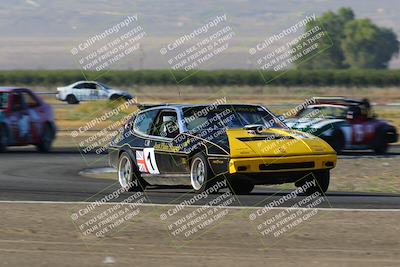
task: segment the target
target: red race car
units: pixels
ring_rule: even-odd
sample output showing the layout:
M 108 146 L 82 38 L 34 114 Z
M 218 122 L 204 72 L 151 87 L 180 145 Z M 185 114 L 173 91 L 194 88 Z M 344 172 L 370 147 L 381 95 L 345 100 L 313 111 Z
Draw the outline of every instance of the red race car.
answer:
M 14 146 L 35 145 L 40 152 L 48 152 L 51 148 L 52 143 L 55 137 L 56 131 L 52 107 L 47 104 L 29 89 L 22 88 L 0 87 L 0 152 L 4 152 L 8 146 Z
M 316 102 L 299 111 L 295 118 L 285 121 L 288 126 L 294 129 L 311 133 L 325 140 L 338 152 L 348 149 L 353 150 L 373 149 L 376 153 L 383 153 L 387 152 L 388 144 L 397 142 L 398 138 L 397 130 L 394 126 L 383 120 L 378 119 L 372 110 L 372 107 L 367 99 L 359 100 L 340 98 L 319 97 L 315 98 Z

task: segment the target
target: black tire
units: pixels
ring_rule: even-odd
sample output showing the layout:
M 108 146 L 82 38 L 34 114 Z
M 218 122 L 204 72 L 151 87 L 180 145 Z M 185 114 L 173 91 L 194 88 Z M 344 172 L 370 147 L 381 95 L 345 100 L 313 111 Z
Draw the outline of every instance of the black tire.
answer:
M 311 182 L 315 179 L 316 180 L 315 185 L 315 186 L 308 187 L 304 193 L 309 196 L 310 195 L 314 194 L 316 192 L 323 194 L 328 191 L 330 180 L 330 174 L 329 170 L 323 170 L 319 171 L 315 171 L 312 175 L 309 175 L 309 177 L 304 178 L 300 181 L 296 182 L 295 186 L 300 187 L 301 187 L 307 183 L 307 182 Z
M 0 153 L 5 152 L 7 150 L 8 142 L 8 136 L 7 131 L 5 127 L 0 125 Z
M 68 104 L 78 104 L 79 102 L 75 96 L 76 95 L 68 95 L 66 98 Z
M 194 155 L 191 161 L 190 168 L 190 172 L 191 184 L 193 189 L 195 193 L 201 193 L 212 187 L 216 182 L 217 178 L 216 180 L 210 167 L 207 159 L 204 154 L 200 152 Z
M 338 129 L 334 129 L 331 137 L 330 138 L 329 142 L 328 142 L 331 147 L 338 153 L 342 152 L 345 146 L 345 139 L 344 135 L 342 131 Z
M 50 151 L 51 149 L 52 144 L 54 136 L 53 131 L 50 125 L 46 123 L 43 127 L 43 131 L 42 131 L 40 143 L 36 146 L 38 151 L 41 152 L 46 153 Z
M 127 152 L 123 152 L 120 156 L 118 162 L 117 168 L 118 180 L 121 186 L 122 187 L 131 192 L 140 192 L 144 191 L 146 184 L 142 179 L 139 172 L 136 167 L 136 166 L 133 161 L 129 154 Z M 128 163 L 126 162 L 129 162 L 128 166 L 124 164 Z
M 373 149 L 375 153 L 379 154 L 383 154 L 387 153 L 389 145 L 386 138 L 386 130 L 383 128 L 379 128 L 378 131 L 376 138 L 373 145 Z
M 124 98 L 120 95 L 119 95 L 113 94 L 115 95 L 111 95 L 109 99 L 109 100 L 114 101 L 121 99 L 122 99 Z
M 254 188 L 254 184 L 249 181 L 243 180 L 233 180 L 229 182 L 230 190 L 233 194 L 240 195 L 246 195 L 251 193 L 251 192 Z
M 122 98 L 126 101 L 132 100 L 133 99 L 132 96 L 123 96 Z

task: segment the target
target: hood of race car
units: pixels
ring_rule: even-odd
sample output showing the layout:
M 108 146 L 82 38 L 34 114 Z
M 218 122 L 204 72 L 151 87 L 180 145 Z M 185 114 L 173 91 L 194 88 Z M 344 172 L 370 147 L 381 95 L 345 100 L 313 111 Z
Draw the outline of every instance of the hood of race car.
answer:
M 310 134 L 294 130 L 270 128 L 259 131 L 255 131 L 244 129 L 230 129 L 226 131 L 229 142 L 230 150 L 230 155 L 232 158 L 243 157 L 255 157 L 278 156 L 310 155 L 327 154 L 334 154 L 335 152 L 326 142 L 321 139 Z

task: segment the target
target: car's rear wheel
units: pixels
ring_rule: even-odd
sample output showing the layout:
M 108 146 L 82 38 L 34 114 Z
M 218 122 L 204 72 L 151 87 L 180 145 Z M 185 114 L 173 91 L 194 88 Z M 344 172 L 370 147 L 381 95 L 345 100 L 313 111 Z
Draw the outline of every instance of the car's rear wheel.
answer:
M 213 179 L 212 181 L 213 177 L 212 171 L 210 167 L 206 158 L 203 153 L 196 153 L 192 159 L 191 164 L 190 173 L 191 183 L 192 187 L 196 193 L 200 193 L 203 192 L 214 185 L 215 181 Z
M 46 123 L 43 127 L 42 135 L 40 141 L 40 142 L 37 146 L 37 150 L 41 152 L 49 152 L 51 149 L 51 147 L 53 139 L 53 133 L 51 127 L 47 124 Z
M 121 99 L 125 99 L 120 95 L 113 94 L 115 95 L 111 95 L 109 99 L 112 101 L 120 100 Z
M 8 137 L 7 132 L 5 127 L 1 126 L 0 127 L 0 153 L 3 152 L 5 152 L 7 149 L 8 141 Z
M 73 94 L 69 95 L 68 95 L 66 99 L 68 104 L 78 104 L 79 102 L 75 96 L 76 95 L 71 95 Z
M 134 98 L 131 96 L 123 96 L 123 99 L 126 101 L 132 100 Z
M 304 186 L 306 195 L 311 195 L 314 193 L 318 192 L 322 194 L 326 192 L 327 192 L 329 186 L 330 180 L 330 174 L 329 170 L 322 170 L 320 171 L 316 171 L 312 174 L 314 175 L 310 175 L 307 177 L 302 179 L 294 184 L 298 187 L 302 187 Z M 312 181 L 315 180 L 315 183 Z M 306 189 L 306 185 L 307 183 L 307 187 Z
M 141 179 L 139 172 L 136 169 L 132 159 L 131 158 L 127 152 L 123 152 L 120 157 L 119 159 L 118 168 L 118 179 L 121 186 L 129 191 L 143 191 L 145 186 Z

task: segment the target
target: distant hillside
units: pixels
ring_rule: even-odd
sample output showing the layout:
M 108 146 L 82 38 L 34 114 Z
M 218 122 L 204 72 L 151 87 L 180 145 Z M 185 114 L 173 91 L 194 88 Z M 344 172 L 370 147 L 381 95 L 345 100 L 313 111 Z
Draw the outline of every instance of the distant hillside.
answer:
M 71 48 L 88 38 L 119 22 L 124 16 L 138 14 L 140 22 L 147 34 L 139 55 L 133 56 L 114 65 L 113 68 L 128 69 L 147 68 L 147 69 L 168 67 L 166 60 L 159 53 L 161 47 L 185 33 L 189 33 L 216 15 L 226 13 L 229 22 L 236 34 L 226 54 L 213 64 L 201 67 L 206 69 L 229 68 L 254 68 L 249 59 L 248 48 L 296 22 L 307 14 L 314 14 L 318 15 L 327 10 L 336 10 L 343 6 L 350 6 L 355 12 L 358 18 L 367 17 L 379 25 L 393 28 L 400 37 L 400 6 L 397 0 L 353 0 L 349 1 L 339 0 L 295 0 L 291 1 L 271 0 L 208 0 L 204 1 L 192 0 L 142 0 L 138 1 L 118 0 L 89 0 L 85 1 L 71 0 L 1 0 L 0 5 L 0 69 L 75 69 L 79 67 L 70 52 Z M 391 61 L 391 68 L 400 68 L 400 58 Z

